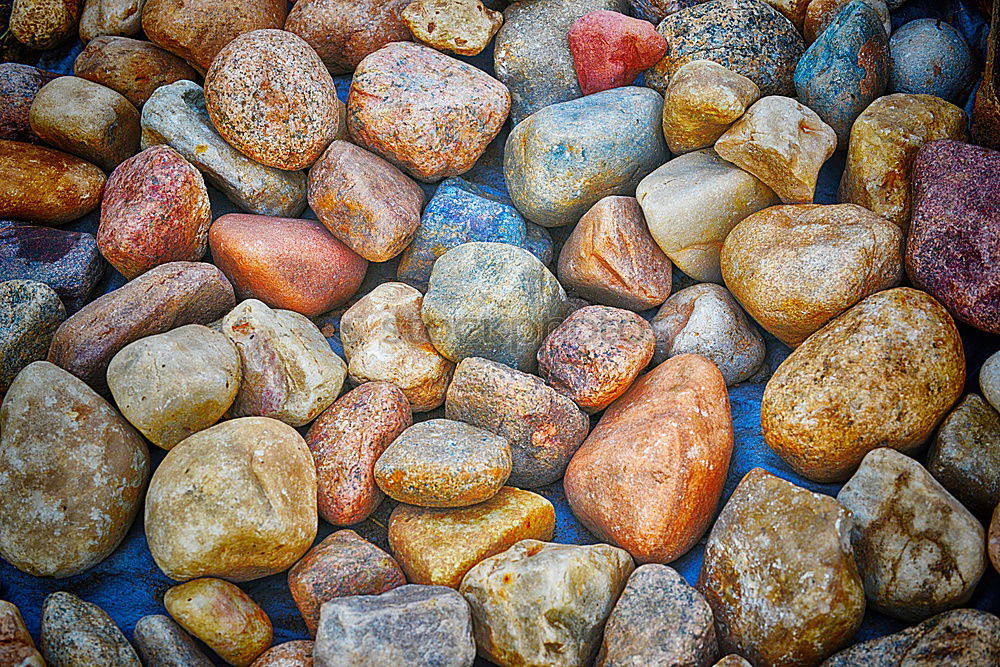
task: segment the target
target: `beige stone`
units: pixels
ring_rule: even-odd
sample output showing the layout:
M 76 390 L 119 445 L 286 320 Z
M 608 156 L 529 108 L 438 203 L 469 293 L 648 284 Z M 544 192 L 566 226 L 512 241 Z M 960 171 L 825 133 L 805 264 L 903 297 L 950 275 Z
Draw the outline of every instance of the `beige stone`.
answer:
M 194 80 L 197 76 L 197 72 L 182 59 L 146 41 L 126 37 L 105 36 L 92 39 L 74 61 L 74 75 L 111 88 L 121 94 L 140 110 L 156 89 L 183 79 Z
M 79 29 L 81 41 L 88 42 L 96 37 L 108 35 L 119 36 L 130 36 L 138 34 L 142 28 L 141 24 L 142 10 L 145 4 L 145 0 L 84 0 L 83 10 L 80 19 Z
M 403 22 L 410 30 L 416 40 L 439 50 L 460 55 L 470 56 L 477 55 L 485 48 L 503 23 L 503 14 L 485 7 L 480 0 L 414 0 L 405 7 L 400 14 Z
M 40 50 L 51 49 L 69 38 L 75 31 L 82 4 L 80 0 L 13 0 L 10 5 L 9 28 L 11 35 L 19 42 L 32 49 Z
M 806 13 L 811 0 L 762 0 L 767 4 L 777 10 L 792 22 L 799 31 L 802 32 Z

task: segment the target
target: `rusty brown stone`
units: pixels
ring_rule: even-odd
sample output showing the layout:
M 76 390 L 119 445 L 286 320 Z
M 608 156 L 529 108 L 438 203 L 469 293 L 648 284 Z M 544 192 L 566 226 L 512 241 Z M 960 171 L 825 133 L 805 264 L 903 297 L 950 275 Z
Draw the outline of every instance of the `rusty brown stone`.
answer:
M 198 73 L 181 58 L 158 47 L 150 42 L 118 36 L 103 36 L 93 39 L 77 57 L 74 66 L 74 75 L 105 86 L 121 94 L 140 110 L 156 89 L 182 79 L 195 80 Z
M 36 649 L 34 642 L 25 625 L 19 610 L 14 604 L 0 599 L 0 664 L 9 665 L 16 667 L 44 667 L 45 663 L 41 655 Z
M 252 663 L 251 667 L 313 667 L 314 663 L 313 656 L 314 642 L 306 640 L 295 640 L 276 645 L 264 652 Z
M 49 225 L 63 224 L 84 216 L 98 206 L 105 181 L 105 175 L 96 165 L 62 151 L 20 142 L 0 140 L 0 216 Z

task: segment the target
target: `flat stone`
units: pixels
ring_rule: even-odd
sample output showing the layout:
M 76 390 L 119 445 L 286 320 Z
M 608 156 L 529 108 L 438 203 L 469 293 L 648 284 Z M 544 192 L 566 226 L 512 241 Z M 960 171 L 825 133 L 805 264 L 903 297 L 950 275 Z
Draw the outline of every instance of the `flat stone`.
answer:
M 10 386 L 19 372 L 31 363 L 45 358 L 55 331 L 66 318 L 66 311 L 57 294 L 48 285 L 36 281 L 16 279 L 0 282 L 0 398 Z
M 759 179 L 721 158 L 711 149 L 704 149 L 679 156 L 652 172 L 637 185 L 636 195 L 653 239 L 678 268 L 696 281 L 721 283 L 720 252 L 724 241 L 732 228 L 748 216 L 760 210 L 779 203 L 777 195 Z
M 812 203 L 820 169 L 837 147 L 837 134 L 809 108 L 788 97 L 768 96 L 757 101 L 716 142 L 715 149 L 719 156 L 735 164 L 757 177 L 774 190 L 784 203 Z
M 801 475 L 820 482 L 846 480 L 868 452 L 879 447 L 892 447 L 908 453 L 919 450 L 962 393 L 965 377 L 965 362 L 960 339 L 954 323 L 941 305 L 925 293 L 909 288 L 894 288 L 867 297 L 808 338 L 778 368 L 766 386 L 761 403 L 761 419 L 764 441 Z
M 334 402 L 341 391 L 347 372 L 346 364 L 332 350 L 323 334 L 307 317 L 290 310 L 273 310 L 258 300 L 249 299 L 242 302 L 224 317 L 221 324 L 222 331 L 235 346 L 240 355 L 241 375 L 239 391 L 229 413 L 231 417 L 251 416 L 270 417 L 297 427 L 309 423 Z
M 999 409 L 1000 403 L 1000 352 L 991 355 L 984 363 L 980 370 L 979 385 L 983 396 L 990 404 L 995 409 Z
M 210 667 L 213 663 L 206 657 L 192 637 L 172 619 L 164 615 L 150 615 L 142 618 L 136 623 L 133 634 L 133 640 L 138 653 L 144 664 L 160 667 Z
M 907 22 L 891 35 L 889 44 L 892 63 L 887 90 L 897 93 L 927 94 L 946 100 L 958 100 L 968 89 L 976 77 L 976 65 L 970 48 L 960 32 L 948 23 L 937 19 L 925 18 Z
M 395 385 L 383 382 L 368 382 L 346 393 L 316 419 L 306 435 L 306 441 L 313 455 L 316 466 L 318 490 L 318 510 L 324 520 L 335 526 L 351 525 L 363 521 L 377 508 L 384 495 L 377 485 L 374 476 L 375 463 L 391 442 L 413 423 L 410 405 L 402 391 Z
M 14 604 L 0 599 L 0 662 L 13 667 L 45 667 L 45 663 L 40 653 L 36 650 L 34 642 L 25 625 L 19 610 Z
M 345 304 L 360 288 L 368 267 L 367 261 L 329 233 L 322 223 L 311 220 L 232 213 L 216 218 L 209 231 L 208 238 L 214 262 L 230 279 L 238 299 L 258 299 L 273 308 L 291 310 L 309 317 L 315 317 Z
M 78 219 L 94 210 L 100 203 L 105 176 L 98 166 L 62 151 L 20 142 L 0 140 L 0 217 L 9 218 L 49 225 L 57 225 Z
M 106 371 L 111 359 L 128 344 L 144 337 L 161 333 L 186 324 L 207 324 L 218 319 L 234 306 L 233 289 L 220 270 L 208 263 L 172 262 L 154 268 L 121 287 L 98 298 L 67 319 L 56 332 L 49 350 L 48 360 L 78 376 L 101 393 L 107 390 Z
M 677 69 L 670 79 L 664 93 L 663 134 L 672 153 L 680 154 L 713 146 L 726 130 L 746 112 L 747 108 L 760 97 L 760 89 L 752 80 L 710 60 L 691 60 Z
M 504 176 L 514 205 L 531 221 L 546 227 L 554 227 L 575 224 L 583 214 L 601 199 L 610 195 L 632 195 L 639 181 L 669 158 L 660 127 L 663 100 L 648 88 L 622 87 L 546 107 L 514 127 L 507 140 L 504 156 Z
M 61 0 L 20 0 L 11 4 L 9 19 L 9 30 L 14 39 L 33 50 L 43 50 L 50 49 L 62 43 L 75 33 L 81 9 L 81 2 L 65 2 Z
M 480 561 L 505 551 L 519 541 L 526 539 L 552 540 L 556 519 L 553 504 L 538 494 L 505 485 L 490 499 L 472 506 L 447 509 L 418 507 L 401 504 L 394 509 L 389 519 L 388 536 L 391 549 L 410 582 L 447 586 L 457 589 L 466 573 Z
M 817 38 L 830 24 L 843 8 L 854 0 L 811 0 L 808 4 L 802 28 L 803 35 L 807 44 L 812 44 Z M 887 35 L 892 35 L 892 23 L 889 8 L 884 0 L 861 0 L 875 10 L 881 21 Z
M 139 34 L 142 28 L 141 24 L 142 12 L 145 0 L 84 0 L 79 26 L 80 40 L 85 43 L 105 35 L 118 35 L 127 36 Z
M 721 252 L 721 266 L 726 285 L 747 311 L 762 327 L 787 345 L 796 347 L 827 323 L 870 294 L 897 286 L 903 275 L 903 235 L 897 226 L 855 204 L 823 205 L 775 206 L 751 215 L 733 229 L 726 239 Z
M 226 421 L 193 435 L 170 450 L 155 471 L 146 498 L 145 531 L 152 558 L 168 577 L 181 581 L 204 576 L 222 577 L 239 583 L 284 571 L 301 558 L 313 543 L 317 529 L 315 464 L 303 438 L 290 426 L 269 418 L 249 417 Z
M 852 545 L 868 599 L 875 610 L 910 621 L 918 621 L 945 610 L 964 605 L 970 598 L 986 567 L 984 532 L 977 520 L 918 463 L 904 454 L 890 448 L 879 448 L 866 455 L 858 469 L 837 494 L 837 500 L 853 514 Z
M 570 463 L 564 478 L 565 495 L 575 516 L 596 536 L 626 549 L 639 562 L 669 563 L 687 552 L 707 530 L 721 495 L 733 445 L 733 430 L 725 381 L 713 363 L 696 355 L 682 355 L 664 362 L 638 380 L 632 388 L 607 410 Z
M 60 75 L 27 65 L 13 62 L 0 63 L 0 139 L 30 142 L 36 142 L 40 140 L 30 128 L 29 114 L 32 101 L 39 90 L 47 83 Z
M 503 15 L 499 12 L 486 8 L 480 0 L 415 0 L 407 5 L 400 14 L 402 19 L 416 40 L 439 50 L 465 56 L 477 55 L 486 48 L 503 22 Z
M 677 571 L 665 565 L 647 564 L 639 567 L 631 575 L 605 627 L 602 646 L 596 665 L 600 667 L 624 667 L 634 665 L 676 665 L 709 666 L 718 654 L 712 611 L 704 597 L 687 583 Z
M 589 13 L 574 21 L 567 36 L 582 94 L 587 95 L 631 84 L 641 72 L 653 66 L 663 57 L 667 49 L 667 43 L 648 21 L 635 19 L 618 12 L 600 10 Z
M 705 357 L 717 365 L 728 387 L 751 379 L 765 361 L 766 349 L 763 338 L 747 317 L 733 295 L 722 286 L 712 283 L 701 283 L 678 291 L 663 304 L 650 324 L 656 337 L 656 346 L 652 361 L 658 364 L 670 358 L 683 354 L 697 354 Z
M 894 223 L 905 232 L 910 226 L 912 171 L 915 157 L 923 144 L 942 139 L 964 140 L 966 136 L 966 115 L 963 110 L 938 98 L 926 95 L 894 94 L 878 98 L 856 119 L 852 127 L 846 165 L 837 195 L 841 202 L 857 204 Z
M 182 80 L 157 89 L 143 107 L 141 120 L 143 149 L 156 144 L 167 144 L 200 170 L 208 182 L 220 190 L 242 210 L 255 214 L 290 217 L 298 216 L 306 207 L 306 176 L 303 172 L 281 170 L 263 165 L 245 156 L 226 142 L 217 132 L 206 109 L 203 89 L 192 81 Z
M 313 667 L 314 663 L 313 655 L 315 642 L 306 640 L 295 640 L 274 646 L 263 653 L 252 663 L 251 667 Z
M 388 554 L 350 530 L 341 530 L 331 534 L 308 552 L 288 573 L 288 582 L 292 596 L 311 635 L 315 636 L 320 622 L 322 606 L 330 600 L 346 596 L 377 595 L 406 584 L 406 578 L 396 561 Z
M 1000 503 L 1000 414 L 978 394 L 969 393 L 955 408 L 943 422 L 927 457 L 927 468 L 937 481 L 975 514 L 985 516 Z
M 194 80 L 198 73 L 182 59 L 148 42 L 119 36 L 101 36 L 92 40 L 77 57 L 74 64 L 74 75 L 105 86 L 121 94 L 139 110 L 157 88 L 185 79 Z
M 85 601 L 68 592 L 58 591 L 46 596 L 41 615 L 41 646 L 46 662 L 50 665 L 72 667 L 90 665 L 100 665 L 108 667 L 142 667 L 134 650 L 109 615 L 97 605 Z
M 352 382 L 359 384 L 370 382 L 389 382 L 400 388 L 415 412 L 427 412 L 440 406 L 444 401 L 446 391 L 454 370 L 454 363 L 443 356 L 434 348 L 421 316 L 423 297 L 417 289 L 401 283 L 389 282 L 381 284 L 359 300 L 342 315 L 340 325 L 340 337 L 349 363 L 348 369 Z
M 353 141 L 380 155 L 419 180 L 433 182 L 449 176 L 457 176 L 471 169 L 506 120 L 510 105 L 510 95 L 503 85 L 481 70 L 427 47 L 407 42 L 394 42 L 368 56 L 358 66 L 353 77 L 347 104 L 348 130 Z M 399 123 L 398 118 L 408 118 L 406 123 Z
M 397 663 L 411 667 L 471 667 L 475 658 L 469 607 L 456 591 L 442 586 L 406 585 L 380 595 L 361 595 L 334 599 L 323 606 L 314 652 L 315 667 L 331 667 L 347 664 L 357 667 L 379 667 Z
M 865 607 L 864 589 L 850 548 L 851 515 L 831 497 L 808 491 L 756 467 L 744 476 L 719 516 L 709 536 L 696 588 L 706 596 L 713 612 L 722 653 L 736 652 L 758 665 L 815 664 L 847 645 L 862 623 Z
M 469 571 L 462 580 L 460 591 L 471 607 L 477 648 L 480 655 L 500 666 L 542 664 L 556 667 L 589 664 L 597 654 L 604 625 L 634 568 L 632 560 L 626 551 L 604 544 L 586 546 L 557 544 L 528 539 L 520 541 L 503 553 L 483 560 Z M 509 619 L 534 619 L 530 624 L 511 623 Z

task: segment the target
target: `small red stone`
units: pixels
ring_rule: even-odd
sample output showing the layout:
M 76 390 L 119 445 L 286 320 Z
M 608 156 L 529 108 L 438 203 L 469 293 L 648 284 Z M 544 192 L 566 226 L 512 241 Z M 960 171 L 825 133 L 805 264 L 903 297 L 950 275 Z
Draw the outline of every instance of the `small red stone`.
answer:
M 588 13 L 575 21 L 569 30 L 568 39 L 582 93 L 586 95 L 631 84 L 639 73 L 653 66 L 666 54 L 667 43 L 650 22 L 629 17 L 613 11 L 600 10 Z

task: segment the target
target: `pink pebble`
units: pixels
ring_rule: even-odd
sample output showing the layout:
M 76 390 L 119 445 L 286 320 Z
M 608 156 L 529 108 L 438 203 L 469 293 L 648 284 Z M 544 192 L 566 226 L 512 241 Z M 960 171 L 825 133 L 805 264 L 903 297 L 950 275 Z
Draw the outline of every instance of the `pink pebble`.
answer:
M 588 13 L 575 21 L 569 30 L 568 39 L 581 90 L 586 95 L 631 84 L 638 74 L 654 65 L 663 57 L 667 49 L 666 41 L 649 22 L 632 18 L 616 12 L 601 10 Z

